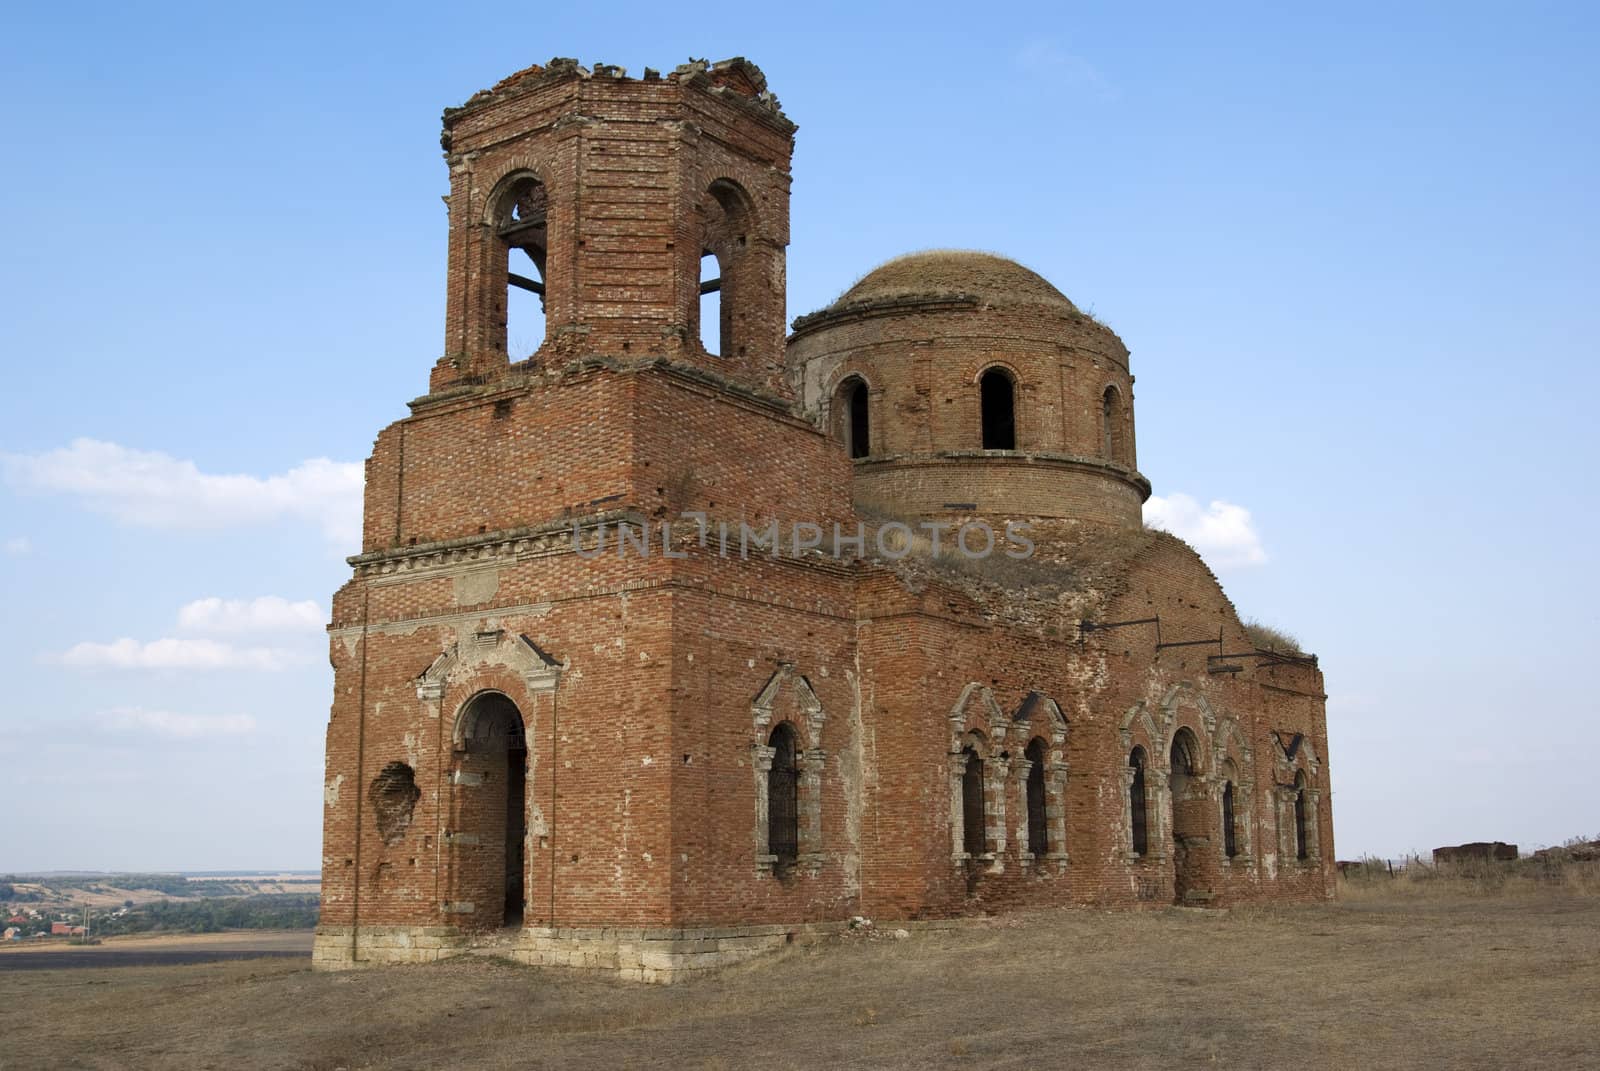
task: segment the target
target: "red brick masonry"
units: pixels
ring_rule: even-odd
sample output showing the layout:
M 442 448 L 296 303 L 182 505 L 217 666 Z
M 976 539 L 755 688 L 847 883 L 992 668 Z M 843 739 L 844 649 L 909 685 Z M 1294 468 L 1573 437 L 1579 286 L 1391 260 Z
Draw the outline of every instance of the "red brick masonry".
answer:
M 1128 353 L 1122 342 L 1031 271 L 986 254 L 930 253 L 895 260 L 783 333 L 792 126 L 751 63 L 695 64 L 638 79 L 561 60 L 519 73 L 444 115 L 450 223 L 446 348 L 409 415 L 381 431 L 368 464 L 363 549 L 334 601 L 330 648 L 336 687 L 328 729 L 320 966 L 438 958 L 498 932 L 519 957 L 666 980 L 867 916 L 878 920 L 940 918 L 1026 905 L 1226 904 L 1321 900 L 1334 894 L 1323 678 L 1313 659 L 1256 651 L 1212 572 L 1186 543 L 1142 528 Z M 844 560 L 823 552 L 723 557 L 680 522 L 679 556 L 616 554 L 617 525 L 658 524 L 690 510 L 728 524 L 985 522 L 1027 524 L 1037 553 L 1025 562 L 931 554 L 925 537 L 901 560 Z M 537 353 L 513 363 L 506 350 L 507 281 L 535 266 L 544 291 L 547 330 Z M 983 376 L 1000 369 L 1010 387 L 1013 449 L 984 449 Z M 715 355 L 699 341 L 702 255 L 712 252 L 723 284 Z M 866 388 L 866 443 L 851 460 L 848 400 L 858 380 Z M 608 553 L 575 554 L 574 530 L 590 541 L 605 522 Z M 793 850 L 768 841 L 782 827 Z

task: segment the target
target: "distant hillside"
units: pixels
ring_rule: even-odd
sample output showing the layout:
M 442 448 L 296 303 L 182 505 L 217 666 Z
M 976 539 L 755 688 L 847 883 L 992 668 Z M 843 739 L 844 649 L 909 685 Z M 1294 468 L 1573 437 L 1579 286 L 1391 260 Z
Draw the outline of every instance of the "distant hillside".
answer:
M 302 896 L 319 894 L 321 877 L 315 872 L 270 871 L 261 873 L 235 870 L 194 873 L 130 873 L 62 872 L 35 874 L 12 874 L 0 876 L 0 904 L 12 906 L 30 905 L 42 911 L 84 907 L 107 910 L 159 901 L 187 901 L 214 898 L 293 894 Z
M 0 904 L 20 939 L 32 939 L 37 934 L 51 935 L 57 923 L 80 926 L 87 912 L 90 933 L 95 936 L 156 931 L 207 932 L 229 929 L 297 929 L 315 926 L 320 902 L 320 879 L 316 872 L 252 874 L 239 871 L 218 871 L 203 877 L 170 873 L 97 873 L 0 875 Z M 65 941 L 72 931 L 55 935 Z

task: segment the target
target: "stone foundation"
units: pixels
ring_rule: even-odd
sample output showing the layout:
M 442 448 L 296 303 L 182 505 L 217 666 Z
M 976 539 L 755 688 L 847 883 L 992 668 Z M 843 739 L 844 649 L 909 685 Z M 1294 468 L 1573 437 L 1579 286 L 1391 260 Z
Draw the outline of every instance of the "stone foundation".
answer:
M 602 928 L 556 928 L 534 927 L 524 930 L 508 953 L 511 959 L 528 964 L 617 972 L 624 979 L 654 983 L 671 983 L 772 952 L 797 943 L 811 943 L 845 929 L 845 922 L 801 925 L 768 925 L 716 928 L 658 929 Z
M 349 969 L 371 964 L 430 963 L 466 951 L 469 946 L 468 939 L 453 926 L 362 926 L 353 941 L 351 926 L 320 926 L 316 931 L 312 952 L 313 968 L 319 970 Z
M 317 930 L 313 950 L 313 969 L 340 970 L 375 965 L 433 962 L 467 952 L 491 951 L 522 964 L 614 973 L 627 980 L 661 984 L 679 981 L 781 949 L 792 944 L 809 944 L 845 930 L 847 922 L 706 928 L 610 928 L 529 927 L 513 935 L 497 933 L 468 936 L 451 927 L 361 927 L 353 945 L 350 926 L 326 926 Z

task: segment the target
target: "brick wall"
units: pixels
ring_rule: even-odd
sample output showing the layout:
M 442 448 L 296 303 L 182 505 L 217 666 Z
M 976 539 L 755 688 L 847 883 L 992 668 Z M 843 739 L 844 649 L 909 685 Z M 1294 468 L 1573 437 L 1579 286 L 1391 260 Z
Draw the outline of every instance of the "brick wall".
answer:
M 528 927 L 722 927 L 958 914 L 1028 904 L 1244 903 L 1330 896 L 1333 852 L 1322 677 L 1314 664 L 1259 657 L 1205 563 L 1177 539 L 1140 533 L 1127 350 L 1031 273 L 1014 287 L 1030 300 L 982 299 L 993 278 L 885 309 L 856 303 L 802 327 L 785 358 L 781 319 L 791 128 L 748 66 L 693 66 L 646 81 L 555 64 L 522 73 L 446 116 L 452 180 L 448 349 L 411 413 L 379 434 L 368 468 L 364 549 L 334 600 L 329 649 L 336 682 L 327 735 L 323 921 L 331 940 L 360 926 L 393 944 L 417 927 L 432 941 L 502 924 L 511 761 L 525 774 L 524 920 Z M 718 550 L 717 526 L 801 521 L 853 531 L 858 509 L 880 517 L 885 504 L 905 514 L 1068 519 L 1038 532 L 1039 554 L 1069 582 L 1053 588 L 917 565 Z M 490 212 L 501 182 L 534 173 L 548 190 L 547 296 L 551 330 L 534 360 L 510 363 L 503 349 L 504 258 Z M 764 851 L 770 733 L 786 722 L 798 741 L 800 856 L 787 866 Z M 1018 451 L 978 451 L 977 376 L 1000 364 L 1017 379 Z M 872 388 L 872 456 L 852 463 L 837 435 L 833 391 L 850 374 Z M 717 357 L 698 346 L 699 259 L 709 245 L 721 256 L 729 327 Z M 968 746 L 986 763 L 985 853 L 962 852 L 959 763 Z M 503 696 L 521 718 L 526 752 L 473 745 L 471 723 L 485 696 Z M 1128 752 L 1137 744 L 1148 754 L 1149 851 L 1135 858 L 1129 841 Z M 1047 851 L 1028 851 L 1026 755 L 1043 756 Z M 410 770 L 417 796 L 400 822 L 376 781 L 397 763 Z M 1159 616 L 1164 641 L 1218 638 L 1217 646 L 1159 647 L 1151 626 L 1080 633 L 1079 623 Z M 1307 861 L 1294 857 L 1293 799 L 1303 790 L 1313 817 Z M 1240 852 L 1225 856 L 1219 799 L 1235 783 Z M 1178 732 L 1193 742 L 1194 775 L 1173 781 L 1168 758 Z M 650 555 L 617 549 L 621 524 L 650 526 Z M 657 526 L 688 511 L 705 515 L 711 537 L 679 520 L 669 557 Z M 1106 386 L 1127 400 L 1108 448 L 1101 406 Z

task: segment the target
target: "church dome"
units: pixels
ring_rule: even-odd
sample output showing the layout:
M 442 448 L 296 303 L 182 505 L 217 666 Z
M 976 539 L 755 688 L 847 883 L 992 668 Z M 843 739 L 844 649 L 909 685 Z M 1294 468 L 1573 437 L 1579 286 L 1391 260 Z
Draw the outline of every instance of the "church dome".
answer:
M 794 322 L 787 355 L 793 388 L 819 427 L 840 441 L 855 464 L 853 488 L 859 500 L 894 508 L 899 515 L 1064 518 L 1138 529 L 1149 484 L 1136 470 L 1131 376 L 1127 349 L 1113 331 L 1079 308 L 1039 274 L 1005 257 L 977 251 L 929 250 L 891 259 L 858 280 L 829 305 Z
M 1073 316 L 1081 313 L 1071 301 L 1039 274 L 1005 257 L 979 251 L 959 250 L 928 250 L 896 257 L 863 276 L 820 314 L 837 313 L 876 307 L 953 300 L 976 301 L 987 306 L 1029 306 L 1051 308 Z

